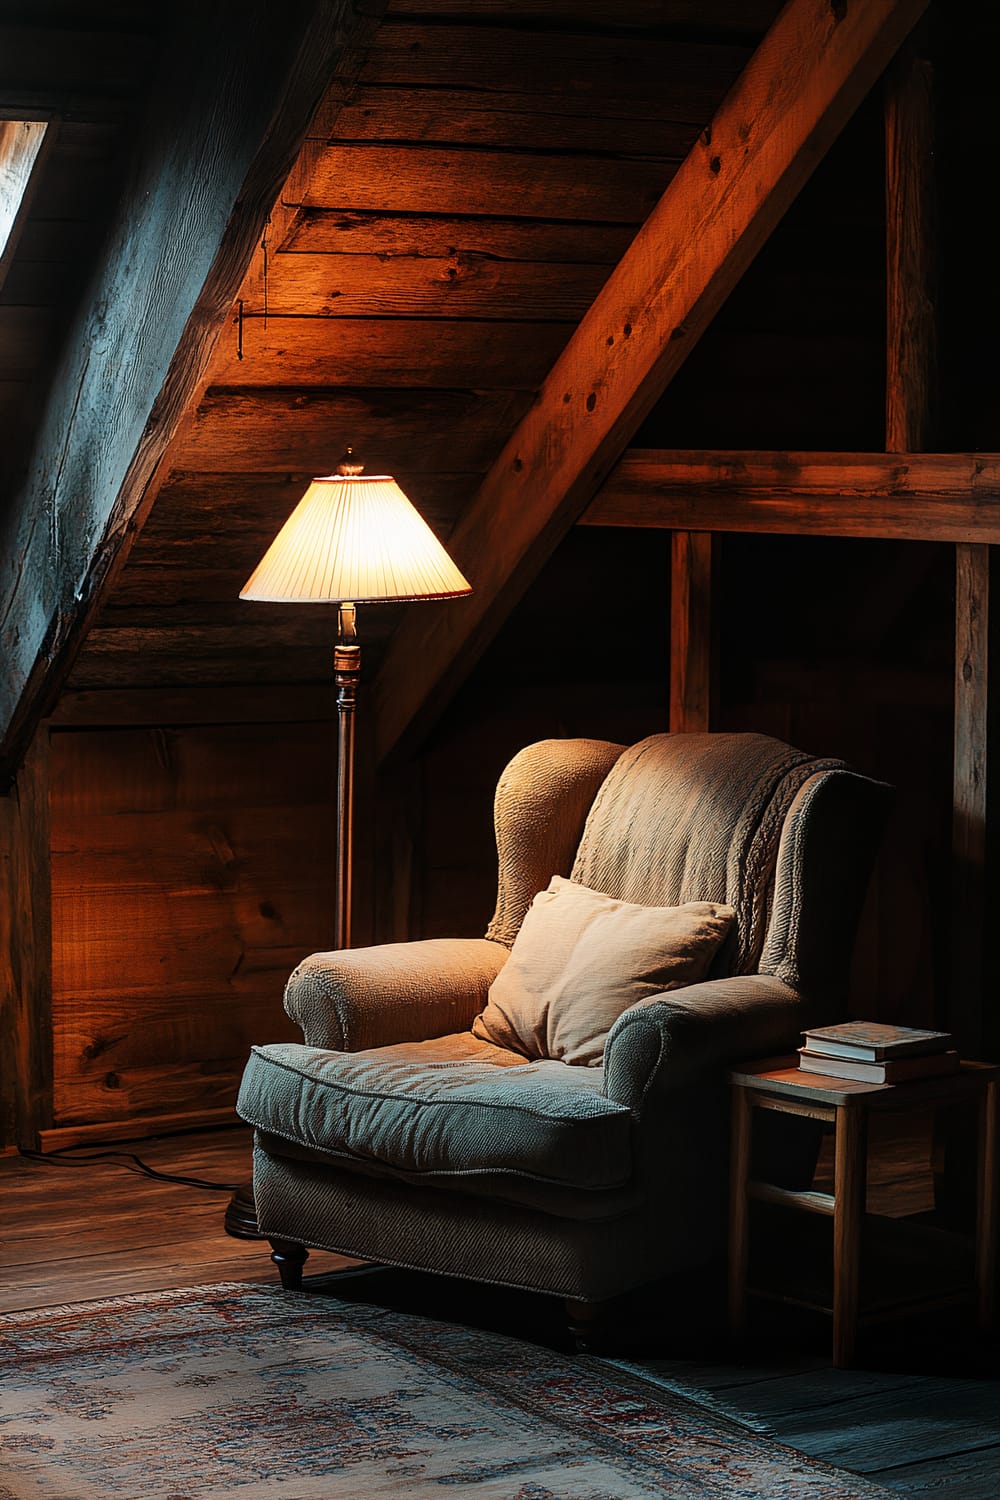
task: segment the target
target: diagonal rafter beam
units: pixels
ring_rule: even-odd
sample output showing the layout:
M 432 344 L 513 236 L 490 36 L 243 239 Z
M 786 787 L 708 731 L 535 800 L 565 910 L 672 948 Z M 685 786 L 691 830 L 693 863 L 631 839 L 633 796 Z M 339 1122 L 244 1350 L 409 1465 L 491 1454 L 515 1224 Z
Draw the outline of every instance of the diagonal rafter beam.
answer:
M 170 441 L 200 383 L 269 214 L 340 59 L 370 21 L 351 0 L 289 6 L 278 0 L 246 0 L 235 26 L 231 8 L 180 4 L 171 13 L 169 41 L 159 67 L 132 169 L 85 306 L 75 322 L 50 389 L 26 480 L 0 520 L 0 776 L 15 770 L 41 715 L 49 709 L 103 592 L 110 571 L 131 542 L 137 508 L 154 492 Z
M 417 739 L 439 713 L 562 536 L 572 526 L 794 198 L 926 7 L 926 0 L 789 0 L 583 320 L 453 532 L 448 548 L 475 588 L 462 604 L 412 607 L 394 639 L 375 684 L 377 753 L 382 758 Z

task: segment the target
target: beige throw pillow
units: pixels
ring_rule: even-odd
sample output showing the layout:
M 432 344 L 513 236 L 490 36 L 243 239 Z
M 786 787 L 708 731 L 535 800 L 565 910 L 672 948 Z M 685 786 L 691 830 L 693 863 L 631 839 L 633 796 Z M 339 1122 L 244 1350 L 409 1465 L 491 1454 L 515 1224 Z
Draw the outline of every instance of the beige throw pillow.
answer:
M 601 1065 L 607 1036 L 616 1018 L 637 1002 L 702 980 L 736 916 L 731 907 L 708 902 L 691 902 L 675 907 L 648 907 L 612 898 L 556 875 L 545 890 L 535 896 L 512 947 L 509 958 L 490 988 L 487 1006 L 471 1027 L 476 1036 L 532 1058 L 558 1059 L 568 1064 Z

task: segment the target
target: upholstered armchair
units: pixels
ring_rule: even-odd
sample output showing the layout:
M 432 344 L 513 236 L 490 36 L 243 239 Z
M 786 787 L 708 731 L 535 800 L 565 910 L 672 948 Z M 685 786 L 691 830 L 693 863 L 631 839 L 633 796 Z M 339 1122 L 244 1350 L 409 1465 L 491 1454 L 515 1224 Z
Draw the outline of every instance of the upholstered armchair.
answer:
M 438 939 L 311 955 L 286 985 L 285 1006 L 305 1040 L 253 1048 L 237 1110 L 255 1129 L 254 1194 L 261 1233 L 270 1239 L 284 1286 L 298 1286 L 307 1247 L 320 1247 L 371 1261 L 537 1290 L 585 1305 L 718 1256 L 724 1239 L 727 1168 L 727 1064 L 793 1049 L 805 1027 L 842 1018 L 853 938 L 890 788 L 759 734 L 662 734 L 629 747 L 587 740 L 551 740 L 528 746 L 504 770 L 494 800 L 500 882 L 495 913 L 482 939 Z M 729 916 L 728 936 L 714 947 L 705 976 L 683 988 L 657 989 L 656 977 L 614 1023 L 585 1065 L 502 1045 L 478 1021 L 535 898 L 557 876 L 612 899 L 610 906 L 695 907 Z

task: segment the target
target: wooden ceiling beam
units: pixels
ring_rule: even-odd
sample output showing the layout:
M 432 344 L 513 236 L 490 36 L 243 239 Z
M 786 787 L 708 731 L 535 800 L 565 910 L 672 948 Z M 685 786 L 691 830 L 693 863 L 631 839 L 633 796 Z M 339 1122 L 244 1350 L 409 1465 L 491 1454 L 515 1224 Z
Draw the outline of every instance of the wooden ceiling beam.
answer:
M 829 0 L 789 0 L 590 309 L 459 522 L 449 548 L 475 588 L 469 599 L 442 607 L 422 605 L 413 610 L 391 646 L 376 683 L 376 738 L 381 758 L 421 732 L 440 711 L 556 544 L 578 517 L 785 211 L 925 8 L 926 0 L 870 0 L 864 5 L 831 4 Z
M 27 478 L 0 525 L 0 644 L 6 667 L 0 685 L 0 771 L 16 766 L 38 719 L 50 706 L 94 610 L 110 568 L 130 536 L 136 509 L 153 487 L 166 448 L 198 387 L 266 220 L 356 23 L 350 0 L 292 8 L 271 0 L 251 0 L 234 28 L 228 11 L 180 6 L 158 70 L 144 135 L 86 306 L 77 318 L 51 386 Z
M 1000 542 L 1000 453 L 837 453 L 628 450 L 580 520 L 588 525 L 938 541 Z

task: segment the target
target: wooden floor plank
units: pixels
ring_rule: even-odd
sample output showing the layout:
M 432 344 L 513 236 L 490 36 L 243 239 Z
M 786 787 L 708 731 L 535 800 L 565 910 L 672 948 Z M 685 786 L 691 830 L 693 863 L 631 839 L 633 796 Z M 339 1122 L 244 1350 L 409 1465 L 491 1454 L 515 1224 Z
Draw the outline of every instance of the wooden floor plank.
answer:
M 277 1279 L 266 1242 L 239 1241 L 224 1234 L 223 1219 L 228 1193 L 151 1180 L 104 1160 L 85 1167 L 8 1157 L 0 1161 L 0 1200 L 4 1204 L 0 1240 L 0 1313 L 227 1280 L 274 1284 Z M 156 1170 L 222 1182 L 242 1183 L 251 1177 L 251 1133 L 243 1127 L 121 1143 L 122 1151 L 134 1151 Z M 327 1272 L 353 1263 L 342 1257 L 314 1251 L 309 1271 Z M 89 1154 L 86 1149 L 70 1154 L 77 1158 Z
M 992 1445 L 986 1449 L 954 1454 L 939 1460 L 909 1464 L 893 1470 L 878 1472 L 878 1482 L 889 1488 L 898 1489 L 912 1500 L 925 1496 L 935 1500 L 952 1500 L 995 1500 L 1000 1489 L 1000 1448 Z
M 920 1377 L 901 1386 L 815 1404 L 771 1416 L 773 1433 L 781 1441 L 835 1465 L 848 1467 L 878 1478 L 897 1467 L 1000 1444 L 1000 1405 L 995 1381 L 938 1380 Z M 816 1378 L 792 1376 L 786 1381 L 789 1401 L 805 1401 L 805 1392 Z M 1000 1464 L 994 1478 L 1000 1491 Z

